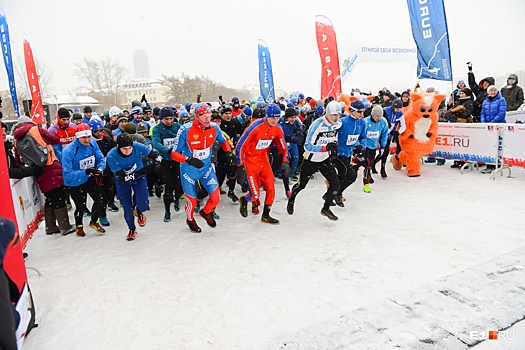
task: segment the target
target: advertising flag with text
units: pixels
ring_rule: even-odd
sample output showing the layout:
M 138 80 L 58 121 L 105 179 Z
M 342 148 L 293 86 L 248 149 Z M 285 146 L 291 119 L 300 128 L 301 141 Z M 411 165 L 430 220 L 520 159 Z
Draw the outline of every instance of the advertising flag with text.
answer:
M 31 114 L 31 120 L 37 124 L 44 124 L 46 123 L 39 84 L 36 68 L 30 44 L 25 38 L 24 40 L 24 55 L 28 80 L 32 101 Z
M 321 99 L 326 99 L 327 97 L 332 96 L 337 99 L 341 93 L 341 79 L 336 36 L 334 28 L 330 20 L 324 16 L 319 15 L 315 17 L 316 33 L 316 38 L 320 56 L 322 69 L 321 78 Z
M 268 103 L 275 101 L 275 97 L 273 77 L 271 59 L 269 50 L 268 46 L 264 40 L 258 39 L 258 50 L 259 72 L 260 93 L 264 100 Z
M 413 36 L 417 47 L 417 56 L 418 60 L 417 77 L 423 79 L 432 79 L 446 81 L 452 81 L 451 61 L 450 52 L 448 30 L 443 0 L 407 0 Z
M 2 48 L 2 52 L 5 65 L 7 72 L 12 101 L 16 116 L 20 118 L 20 113 L 18 103 L 15 83 L 14 72 L 11 50 L 9 32 L 6 16 L 2 8 L 0 6 L 0 37 Z

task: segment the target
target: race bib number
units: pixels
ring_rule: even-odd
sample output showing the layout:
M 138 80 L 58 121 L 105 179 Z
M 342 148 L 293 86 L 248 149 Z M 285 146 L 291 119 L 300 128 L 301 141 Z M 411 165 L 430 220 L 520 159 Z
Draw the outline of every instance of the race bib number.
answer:
M 346 144 L 349 145 L 353 145 L 357 142 L 359 135 L 348 135 Z
M 81 170 L 82 169 L 83 170 L 95 167 L 95 157 L 94 155 L 81 160 L 80 159 L 79 165 Z
M 367 138 L 371 139 L 375 139 L 379 138 L 379 131 L 368 131 L 367 134 Z
M 169 148 L 172 148 L 174 143 L 175 138 L 165 138 L 167 139 L 163 139 L 163 145 Z
M 207 159 L 209 156 L 210 152 L 210 148 L 205 148 L 207 149 L 198 150 L 194 150 L 193 153 L 193 157 L 198 159 L 200 160 Z
M 261 149 L 265 149 L 269 147 L 271 145 L 272 141 L 273 140 L 259 140 L 256 146 L 256 149 L 260 150 Z
M 135 180 L 135 175 L 136 174 L 133 173 L 125 175 L 124 180 L 124 182 L 129 182 Z
M 319 138 L 316 145 L 322 146 L 326 146 L 329 143 L 334 141 L 336 139 L 324 137 L 320 137 L 322 138 Z

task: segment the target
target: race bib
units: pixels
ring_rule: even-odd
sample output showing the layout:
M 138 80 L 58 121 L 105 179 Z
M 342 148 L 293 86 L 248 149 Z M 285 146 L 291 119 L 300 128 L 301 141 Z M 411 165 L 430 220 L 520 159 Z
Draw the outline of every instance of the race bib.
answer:
M 163 139 L 163 145 L 169 148 L 172 148 L 174 143 L 175 138 L 165 138 L 167 139 Z
M 265 149 L 269 147 L 271 145 L 272 141 L 273 140 L 259 140 L 256 146 L 256 149 Z
M 193 150 L 193 157 L 198 159 L 200 160 L 207 159 L 209 156 L 210 152 L 210 148 L 205 148 L 207 149 L 197 150 Z
M 83 170 L 95 167 L 95 156 L 93 155 L 91 156 L 86 158 L 79 161 L 80 170 L 81 169 Z
M 357 142 L 359 135 L 348 135 L 346 145 L 353 145 Z
M 367 134 L 367 138 L 371 139 L 375 139 L 379 138 L 379 131 L 368 131 Z
M 334 138 L 322 137 L 318 139 L 316 145 L 323 146 L 325 146 L 329 143 L 334 141 Z

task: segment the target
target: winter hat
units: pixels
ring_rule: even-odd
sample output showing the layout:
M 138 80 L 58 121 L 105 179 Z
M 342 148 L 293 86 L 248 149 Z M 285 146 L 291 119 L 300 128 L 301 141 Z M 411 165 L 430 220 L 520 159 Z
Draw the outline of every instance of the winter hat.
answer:
M 371 101 L 371 102 L 372 105 L 377 104 L 375 105 L 380 104 L 382 103 L 382 102 L 380 97 L 376 95 L 376 96 L 373 97 Z
M 3 261 L 7 248 L 15 245 L 17 241 L 17 237 L 15 225 L 11 220 L 0 217 L 0 262 L 4 262 Z
M 131 136 L 127 133 L 122 133 L 118 135 L 116 140 L 117 146 L 119 149 L 125 147 L 133 146 L 133 141 Z
M 377 105 L 373 107 L 371 113 L 372 116 L 383 116 L 383 108 L 381 106 Z
M 302 111 L 305 113 L 309 113 L 307 112 L 311 111 L 311 106 L 309 104 L 305 104 L 302 108 Z
M 458 80 L 457 86 L 458 85 L 461 83 L 465 84 L 465 81 L 463 80 Z
M 198 103 L 195 107 L 194 111 L 194 115 L 198 117 L 206 114 L 211 114 L 211 107 L 206 103 Z
M 187 110 L 183 107 L 182 106 L 179 113 L 179 117 L 182 118 L 189 118 L 190 116 L 190 115 Z
M 101 120 L 97 118 L 91 118 L 88 124 L 92 131 L 96 130 L 103 129 L 104 126 Z
M 92 113 L 92 108 L 89 106 L 85 106 L 83 109 L 83 113 Z
M 245 107 L 243 111 L 244 115 L 248 117 L 251 117 L 253 113 L 253 110 L 249 107 Z
M 123 129 L 125 130 L 123 131 L 129 134 L 136 134 L 137 130 L 137 126 L 132 122 L 125 124 Z
M 326 108 L 326 113 L 327 115 L 338 114 L 338 115 L 342 114 L 342 110 L 341 107 L 337 101 L 332 101 L 330 102 L 329 102 Z
M 462 91 L 462 92 L 466 94 L 467 97 L 472 97 L 473 94 L 471 89 L 469 88 L 464 88 L 460 90 Z
M 17 124 L 21 124 L 29 122 L 32 122 L 31 118 L 30 118 L 26 116 L 22 116 L 18 118 L 17 123 Z
M 152 111 L 150 107 L 146 106 L 144 107 L 143 108 L 143 113 L 145 114 Z
M 152 112 L 153 116 L 159 116 L 160 114 L 160 108 L 158 107 L 154 107 Z
M 148 132 L 148 128 L 146 124 L 141 122 L 136 126 L 136 131 L 139 133 L 145 133 L 143 132 L 147 133 Z
M 57 111 L 57 117 L 60 119 L 70 118 L 71 116 L 68 110 L 64 108 L 59 108 Z
M 487 93 L 492 90 L 494 90 L 499 91 L 497 87 L 494 85 L 490 85 L 487 89 Z
M 228 112 L 232 112 L 232 111 L 231 107 L 227 106 L 221 109 L 221 114 L 224 114 Z
M 312 98 L 309 102 L 310 107 L 313 109 L 316 107 L 316 100 L 315 100 Z
M 72 120 L 81 120 L 83 119 L 81 114 L 79 113 L 73 113 Z
M 315 110 L 315 114 L 318 115 L 323 115 L 324 113 L 324 108 L 321 104 L 320 106 L 317 106 Z
M 265 110 L 260 108 L 256 108 L 258 109 L 255 109 L 252 115 L 252 119 L 257 119 L 264 118 L 265 116 Z
M 125 121 L 128 122 L 129 120 L 130 119 L 126 116 L 122 114 L 119 114 L 117 121 L 117 124 L 121 122 L 121 121 Z
M 114 106 L 110 108 L 108 113 L 109 115 L 109 117 L 116 115 L 118 116 L 121 112 L 119 108 L 115 106 Z
M 290 102 L 286 105 L 286 108 L 294 108 L 294 103 Z
M 143 111 L 141 107 L 137 106 L 133 107 L 133 108 L 131 112 L 131 115 L 142 114 L 143 114 Z
M 265 107 L 265 102 L 260 100 L 258 102 L 257 100 L 256 106 L 257 108 L 261 108 Z
M 76 138 L 91 136 L 92 134 L 90 127 L 86 124 L 82 123 L 78 125 L 77 125 L 75 134 Z
M 285 111 L 285 118 L 287 118 L 297 116 L 297 110 L 296 112 L 295 108 L 287 108 Z
M 174 113 L 172 108 L 170 107 L 163 107 L 160 111 L 159 116 L 160 121 L 166 117 L 174 117 Z

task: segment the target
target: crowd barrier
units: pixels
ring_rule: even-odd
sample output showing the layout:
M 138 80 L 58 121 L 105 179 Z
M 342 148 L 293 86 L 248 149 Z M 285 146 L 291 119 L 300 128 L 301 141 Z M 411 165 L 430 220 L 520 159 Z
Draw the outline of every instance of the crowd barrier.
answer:
M 39 224 L 44 219 L 44 199 L 37 182 L 34 177 L 28 177 L 21 179 L 10 179 L 12 199 L 16 216 L 22 247 L 25 247 L 27 243 L 37 229 Z
M 465 161 L 466 162 L 461 168 L 461 172 L 467 169 L 473 169 L 478 168 L 479 164 L 494 164 L 497 168 L 491 173 L 491 178 L 494 179 L 496 174 L 503 175 L 503 170 L 508 170 L 508 177 L 511 177 L 511 166 L 518 166 L 525 167 L 525 124 L 481 123 L 439 123 L 438 134 L 434 151 L 431 155 L 448 159 Z

